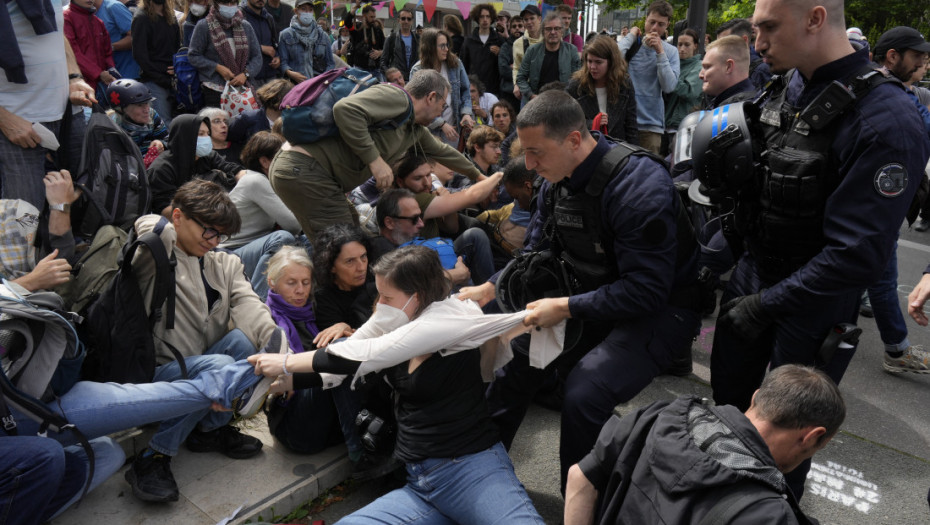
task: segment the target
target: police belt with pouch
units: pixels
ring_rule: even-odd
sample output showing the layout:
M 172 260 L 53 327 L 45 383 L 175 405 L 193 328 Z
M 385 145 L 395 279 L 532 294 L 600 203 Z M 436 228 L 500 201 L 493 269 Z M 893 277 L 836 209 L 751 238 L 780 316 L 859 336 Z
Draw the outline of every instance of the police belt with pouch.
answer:
M 545 204 L 549 212 L 549 218 L 545 226 L 543 239 L 550 242 L 549 250 L 534 249 L 518 256 L 505 267 L 496 282 L 496 296 L 502 309 L 509 312 L 522 310 L 529 302 L 548 297 L 566 297 L 595 290 L 620 278 L 613 249 L 613 234 L 602 222 L 602 195 L 605 188 L 626 165 L 631 155 L 646 155 L 664 166 L 664 161 L 641 148 L 620 142 L 605 154 L 582 193 L 571 194 L 565 182 L 551 186 L 545 197 Z M 680 202 L 677 218 L 677 241 L 676 268 L 688 263 L 697 247 L 693 229 L 684 206 Z M 696 281 L 688 286 L 673 289 L 667 304 L 700 312 L 701 291 Z M 574 318 L 569 320 L 566 330 L 566 351 L 570 348 L 573 335 L 580 338 L 583 322 Z

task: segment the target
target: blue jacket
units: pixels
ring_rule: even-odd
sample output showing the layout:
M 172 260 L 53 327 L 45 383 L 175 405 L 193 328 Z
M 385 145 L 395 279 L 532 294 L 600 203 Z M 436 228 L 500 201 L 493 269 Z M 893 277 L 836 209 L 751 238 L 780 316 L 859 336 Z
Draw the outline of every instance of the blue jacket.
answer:
M 461 61 L 459 59 L 457 69 L 449 71 L 449 79 L 451 86 L 451 110 L 456 122 L 449 122 L 459 131 L 459 122 L 464 115 L 473 115 L 473 111 L 470 93 L 470 83 L 465 70 Z M 434 130 L 441 128 L 444 122 L 441 117 L 437 117 L 427 128 Z M 411 77 L 422 68 L 421 63 L 419 61 L 411 68 L 410 75 Z
M 312 57 L 313 71 L 307 71 L 306 60 L 307 49 L 298 37 L 296 30 L 291 27 L 284 29 L 279 36 L 279 45 L 278 50 L 281 61 L 280 69 L 282 73 L 293 70 L 309 78 L 313 77 L 326 71 L 333 69 L 335 65 L 331 46 L 332 42 L 315 21 L 311 24 L 314 32 L 311 36 L 316 38 L 313 44 Z
M 103 21 L 108 32 L 112 44 L 120 40 L 131 31 L 133 14 L 123 3 L 117 0 L 104 0 L 101 6 L 96 12 L 96 16 Z M 137 79 L 140 73 L 140 67 L 133 58 L 131 49 L 119 51 L 113 50 L 113 57 L 115 65 L 123 79 Z
M 247 110 L 235 116 L 230 120 L 228 130 L 227 140 L 236 145 L 243 146 L 254 135 L 260 131 L 270 131 L 271 126 L 263 108 Z
M 850 293 L 868 287 L 881 275 L 893 250 L 899 228 L 917 189 L 930 153 L 930 141 L 912 102 L 899 84 L 885 83 L 868 93 L 837 119 L 837 133 L 828 153 L 839 167 L 838 188 L 825 200 L 823 232 L 827 242 L 822 251 L 787 278 L 772 285 L 762 292 L 762 303 L 768 313 L 775 315 L 799 312 L 816 299 Z M 788 86 L 787 100 L 796 108 L 804 108 L 835 80 L 840 80 L 868 63 L 868 51 L 861 50 L 818 68 L 809 80 L 798 73 L 793 75 Z M 882 194 L 877 190 L 879 177 L 892 164 L 906 170 L 907 184 L 901 194 L 891 197 Z
M 220 60 L 219 55 L 212 43 L 206 17 L 197 23 L 191 38 L 188 55 L 189 62 L 198 70 L 201 82 L 212 82 L 221 86 L 227 82 L 215 69 Z M 257 77 L 262 67 L 262 56 L 259 43 L 251 26 L 243 21 L 242 26 L 246 33 L 249 44 L 249 59 L 246 67 L 250 77 Z M 227 37 L 232 38 L 232 31 L 226 31 Z
M 569 297 L 569 308 L 573 318 L 618 321 L 643 317 L 662 311 L 667 305 L 673 287 L 685 287 L 695 283 L 697 274 L 697 249 L 687 262 L 676 269 L 677 239 L 677 217 L 681 204 L 670 176 L 664 167 L 647 156 L 631 156 L 627 164 L 606 187 L 602 195 L 602 223 L 613 236 L 613 247 L 619 279 L 592 291 Z M 573 172 L 568 183 L 573 192 L 583 191 L 602 158 L 612 146 L 598 132 L 592 132 L 599 142 L 592 152 Z M 549 216 L 544 196 L 552 186 L 546 181 L 539 192 L 538 205 L 527 230 L 525 247 L 536 246 L 543 237 L 543 229 Z M 647 233 L 661 231 L 666 234 L 660 239 L 650 238 Z
M 275 27 L 275 22 L 273 17 L 263 8 L 258 15 L 250 8 L 246 2 L 243 2 L 240 8 L 244 15 L 244 22 L 247 22 L 252 28 L 260 46 L 270 46 L 278 50 L 278 33 Z M 263 64 L 260 72 L 255 77 L 261 79 L 269 79 L 277 76 L 277 70 L 269 65 L 273 57 L 261 53 L 262 62 Z
M 546 51 L 545 42 L 531 45 L 525 52 L 517 77 L 517 84 L 523 97 L 529 97 L 538 93 L 540 87 L 539 82 L 542 66 Z M 561 41 L 558 55 L 559 81 L 567 84 L 571 78 L 572 74 L 581 67 L 580 58 L 576 48 L 573 44 Z

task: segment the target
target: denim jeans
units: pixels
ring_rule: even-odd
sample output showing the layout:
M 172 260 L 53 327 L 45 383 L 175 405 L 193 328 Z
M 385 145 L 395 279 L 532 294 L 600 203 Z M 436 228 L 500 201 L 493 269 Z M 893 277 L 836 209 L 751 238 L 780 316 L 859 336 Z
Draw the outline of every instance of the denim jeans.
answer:
M 165 125 L 170 127 L 171 120 L 173 119 L 173 97 L 170 90 L 161 86 L 154 82 L 149 81 L 143 83 L 151 92 L 153 97 L 152 106 L 161 118 Z
M 882 341 L 885 345 L 885 352 L 904 351 L 910 346 L 907 327 L 901 309 L 897 287 L 898 268 L 897 259 L 897 241 L 880 279 L 868 288 L 869 299 L 871 303 L 874 317 Z
M 0 523 L 11 525 L 44 523 L 60 513 L 81 497 L 89 471 L 87 457 L 80 445 L 66 448 L 54 440 L 36 436 L 1 436 L 0 441 Z M 89 442 L 95 453 L 95 472 L 89 490 L 93 489 L 122 467 L 125 457 L 120 447 L 112 439 L 104 437 Z
M 477 284 L 485 283 L 495 272 L 493 256 L 487 234 L 479 228 L 474 227 L 467 229 L 455 239 L 453 246 L 456 254 L 462 257 L 471 274 L 471 280 Z
M 245 273 L 250 279 L 253 291 L 264 301 L 267 297 L 268 287 L 265 273 L 268 261 L 283 245 L 295 244 L 295 237 L 289 232 L 282 230 L 277 230 L 230 251 L 240 258 L 244 266 Z
M 544 523 L 515 473 L 510 459 L 502 444 L 498 443 L 483 451 L 455 458 L 428 459 L 407 465 L 407 485 L 393 491 L 337 522 L 344 525 L 365 524 L 398 524 L 415 523 L 419 525 L 469 525 Z
M 166 420 L 189 413 L 206 410 L 215 402 L 225 407 L 231 407 L 234 400 L 240 397 L 262 379 L 254 374 L 254 367 L 244 360 L 217 370 L 208 370 L 189 380 L 135 384 L 100 383 L 81 381 L 57 400 L 47 404 L 49 408 L 65 417 L 89 439 L 95 438 L 137 426 Z M 38 434 L 39 424 L 18 411 L 15 407 L 10 407 L 16 420 L 21 435 Z M 72 432 L 57 433 L 49 432 L 48 436 L 66 445 L 74 445 L 78 442 Z
M 176 455 L 179 447 L 199 422 L 202 431 L 211 431 L 226 425 L 231 419 L 230 412 L 215 412 L 206 407 L 163 422 L 158 431 L 150 440 L 149 447 L 156 451 L 169 456 Z M 189 378 L 195 378 L 205 371 L 220 369 L 237 361 L 242 361 L 256 352 L 255 347 L 241 330 L 234 329 L 204 352 L 204 355 L 185 358 Z M 156 367 L 154 381 L 174 381 L 182 378 L 180 367 L 176 361 Z

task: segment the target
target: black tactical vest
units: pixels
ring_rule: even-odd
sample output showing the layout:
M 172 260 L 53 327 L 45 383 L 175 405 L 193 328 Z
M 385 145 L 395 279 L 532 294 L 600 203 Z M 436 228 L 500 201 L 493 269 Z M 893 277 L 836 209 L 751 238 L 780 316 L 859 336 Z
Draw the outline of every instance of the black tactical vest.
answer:
M 762 157 L 765 166 L 759 191 L 760 208 L 747 242 L 748 250 L 757 263 L 761 276 L 766 279 L 780 280 L 791 274 L 820 252 L 826 244 L 823 230 L 824 212 L 827 200 L 841 182 L 838 160 L 831 152 L 831 147 L 840 129 L 840 116 L 873 89 L 883 83 L 896 80 L 869 66 L 839 82 L 835 82 L 805 108 L 797 108 L 787 101 L 788 84 L 795 70 L 782 77 L 776 77 L 767 88 L 770 94 L 762 106 L 760 120 L 766 144 Z

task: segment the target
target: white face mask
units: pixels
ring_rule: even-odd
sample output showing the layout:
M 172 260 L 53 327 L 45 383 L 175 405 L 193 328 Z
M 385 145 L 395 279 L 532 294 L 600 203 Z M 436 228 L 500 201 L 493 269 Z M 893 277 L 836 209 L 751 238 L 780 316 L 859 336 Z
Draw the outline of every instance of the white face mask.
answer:
M 218 10 L 220 16 L 228 20 L 233 18 L 240 9 L 236 6 L 220 5 Z
M 190 14 L 198 17 L 203 16 L 206 12 L 206 6 L 199 4 L 191 3 L 189 10 Z
M 305 26 L 309 26 L 315 22 L 313 13 L 300 13 L 298 18 L 300 23 Z
M 382 303 L 378 304 L 373 314 L 367 323 L 371 325 L 382 333 L 388 333 L 411 321 L 409 317 L 404 311 L 414 297 L 412 295 L 401 309 Z

